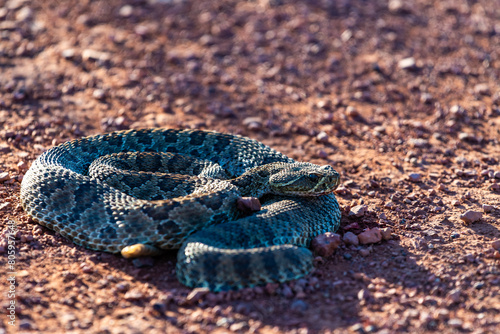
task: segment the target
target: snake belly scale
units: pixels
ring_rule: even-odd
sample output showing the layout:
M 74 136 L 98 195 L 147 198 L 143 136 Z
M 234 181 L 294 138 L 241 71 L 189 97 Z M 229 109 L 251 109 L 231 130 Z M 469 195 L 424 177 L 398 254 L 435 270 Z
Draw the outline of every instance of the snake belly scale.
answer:
M 24 177 L 21 186 L 21 201 L 24 209 L 34 220 L 89 249 L 134 256 L 161 249 L 178 249 L 177 276 L 181 283 L 191 287 L 207 287 L 214 291 L 256 286 L 271 282 L 282 282 L 303 276 L 312 269 L 312 253 L 307 248 L 316 235 L 338 229 L 340 221 L 340 209 L 332 192 L 338 184 L 339 176 L 331 167 L 298 162 L 255 140 L 235 135 L 198 130 L 147 129 L 121 131 L 74 140 L 49 149 L 36 159 Z M 262 210 L 245 216 L 236 209 L 238 199 L 244 196 L 260 197 Z M 147 247 L 136 254 L 130 254 L 129 248 L 139 245 Z

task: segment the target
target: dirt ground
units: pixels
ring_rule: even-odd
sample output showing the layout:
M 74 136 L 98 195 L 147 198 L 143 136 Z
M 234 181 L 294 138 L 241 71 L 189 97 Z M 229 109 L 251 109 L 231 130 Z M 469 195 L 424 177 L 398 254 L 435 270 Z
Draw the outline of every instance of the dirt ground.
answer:
M 500 1 L 430 0 L 317 1 L 277 0 L 233 1 L 150 0 L 136 1 L 46 0 L 42 1 L 0 0 L 0 214 L 3 222 L 0 243 L 2 278 L 0 333 L 376 333 L 500 333 L 500 130 Z M 331 257 L 317 258 L 314 273 L 298 281 L 235 292 L 212 293 L 195 296 L 175 279 L 175 251 L 162 257 L 131 261 L 112 255 L 84 249 L 30 220 L 19 205 L 20 181 L 33 160 L 45 150 L 64 141 L 113 130 L 151 127 L 208 129 L 250 136 L 298 160 L 331 165 L 342 175 L 342 184 L 336 193 L 343 212 L 340 236 L 377 227 L 393 233 L 383 241 L 358 246 L 343 242 Z M 8 231 L 15 223 L 15 264 L 10 268 L 8 254 Z M 15 301 L 15 326 L 9 318 L 11 301 Z M 15 272 L 15 284 L 6 280 Z

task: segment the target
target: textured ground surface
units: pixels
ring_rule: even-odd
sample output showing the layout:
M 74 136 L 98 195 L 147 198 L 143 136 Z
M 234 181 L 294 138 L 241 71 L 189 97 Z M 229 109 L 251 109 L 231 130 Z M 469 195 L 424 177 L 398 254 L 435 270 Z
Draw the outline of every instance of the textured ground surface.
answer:
M 190 333 L 319 333 L 431 333 L 495 333 L 500 329 L 500 254 L 492 242 L 500 238 L 500 87 L 500 1 L 325 1 L 258 0 L 254 1 L 4 1 L 0 1 L 0 210 L 2 224 L 0 263 L 3 272 L 8 272 L 8 222 L 16 223 L 16 299 L 8 298 L 9 284 L 2 279 L 0 332 Z M 31 222 L 19 205 L 19 186 L 27 167 L 45 149 L 70 139 L 113 130 L 154 126 L 209 129 L 242 134 L 259 140 L 296 159 L 335 166 L 344 179 L 337 195 L 343 210 L 341 237 L 348 231 L 358 234 L 367 228 L 391 228 L 392 240 L 357 246 L 341 244 L 333 256 L 318 260 L 315 272 L 304 279 L 287 284 L 237 292 L 193 295 L 175 279 L 175 251 L 161 258 L 148 258 L 133 262 L 113 255 L 88 251 Z M 478 221 L 466 223 L 459 217 L 469 210 L 483 213 Z M 7 307 L 12 299 L 16 301 L 16 325 L 10 326 Z

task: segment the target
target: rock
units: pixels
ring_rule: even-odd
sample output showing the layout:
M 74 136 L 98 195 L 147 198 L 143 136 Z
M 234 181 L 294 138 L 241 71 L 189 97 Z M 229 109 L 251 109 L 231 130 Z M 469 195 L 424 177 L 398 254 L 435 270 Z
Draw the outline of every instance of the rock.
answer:
M 316 103 L 316 105 L 317 107 L 323 109 L 329 109 L 331 105 L 331 102 L 328 100 L 321 100 Z
M 483 211 L 486 213 L 492 212 L 494 208 L 492 205 L 484 204 L 482 206 Z
M 423 148 L 429 145 L 429 141 L 425 139 L 421 138 L 410 138 L 408 141 L 408 142 L 412 147 L 419 148 Z
M 473 143 L 475 143 L 479 141 L 477 137 L 472 134 L 464 132 L 461 132 L 458 136 L 459 140 L 468 142 Z
M 380 230 L 382 237 L 385 240 L 390 240 L 392 237 L 392 229 L 389 227 L 385 227 Z
M 33 13 L 31 9 L 28 7 L 23 7 L 23 8 L 19 10 L 16 14 L 16 21 L 25 21 L 31 18 Z
M 358 110 L 354 107 L 352 106 L 348 106 L 346 109 L 346 115 L 352 118 L 356 118 L 360 116 L 360 114 Z
M 290 306 L 290 310 L 297 313 L 302 313 L 306 311 L 309 307 L 307 303 L 305 301 L 298 299 L 294 301 L 293 301 Z
M 190 292 L 186 298 L 186 302 L 190 304 L 194 303 L 198 301 L 207 295 L 210 291 L 208 288 L 195 288 Z
M 357 229 L 359 228 L 359 224 L 356 222 L 354 222 L 348 225 L 343 228 L 346 232 L 347 231 L 351 229 Z
M 425 104 L 429 104 L 431 103 L 433 99 L 431 94 L 427 93 L 422 93 L 420 97 L 420 101 Z
M 260 117 L 248 117 L 243 120 L 243 125 L 247 127 L 250 130 L 257 130 L 261 129 L 262 125 L 262 118 Z
M 475 93 L 479 95 L 491 95 L 491 91 L 487 83 L 482 83 L 480 84 L 475 85 L 474 90 Z
M 357 205 L 350 209 L 349 216 L 361 217 L 364 216 L 367 211 L 367 206 L 365 205 Z
M 402 69 L 409 70 L 416 69 L 416 62 L 414 58 L 413 57 L 409 57 L 403 59 L 398 62 L 398 67 Z
M 2 182 L 10 180 L 10 176 L 8 172 L 1 172 L 0 175 L 0 182 Z
M 85 61 L 91 60 L 94 61 L 106 61 L 110 59 L 111 57 L 109 53 L 103 52 L 98 51 L 90 49 L 84 49 L 82 53 L 82 59 Z
M 483 287 L 484 289 L 484 284 L 485 286 L 484 282 L 477 282 L 473 285 L 473 289 L 474 288 L 478 290 L 482 289 Z
M 318 150 L 317 154 L 319 158 L 326 159 L 328 157 L 328 153 L 323 150 Z
M 380 229 L 376 227 L 372 229 L 367 229 L 363 232 L 358 235 L 359 242 L 362 244 L 370 244 L 380 242 L 382 239 L 382 235 Z
M 21 161 L 17 163 L 17 166 L 18 170 L 23 171 L 29 170 L 28 169 L 29 167 L 26 162 L 22 161 Z
M 250 214 L 254 212 L 262 210 L 261 209 L 261 204 L 258 198 L 254 197 L 242 197 L 237 200 L 237 209 L 243 213 L 246 214 Z
M 138 300 L 140 299 L 144 296 L 143 293 L 137 290 L 130 290 L 125 294 L 123 298 L 130 301 L 131 300 Z
M 95 89 L 92 94 L 95 99 L 100 100 L 104 99 L 106 96 L 106 94 L 104 90 L 102 89 Z
M 474 254 L 470 253 L 467 254 L 462 258 L 466 261 L 470 263 L 472 263 L 476 262 L 476 258 Z
M 481 212 L 469 210 L 460 216 L 460 218 L 461 220 L 468 224 L 471 223 L 478 221 L 482 218 L 482 212 Z
M 316 140 L 321 143 L 328 143 L 329 138 L 327 134 L 325 133 L 327 132 L 322 131 L 316 136 Z
M 356 246 L 359 245 L 359 240 L 357 236 L 354 233 L 350 232 L 346 232 L 343 237 L 343 240 L 345 244 L 352 245 Z
M 491 244 L 492 248 L 496 250 L 499 250 L 500 252 L 500 239 L 498 239 L 491 242 Z
M 282 296 L 289 299 L 293 297 L 294 296 L 293 292 L 290 287 L 286 284 L 284 285 L 283 285 L 281 293 Z
M 448 293 L 447 297 L 451 302 L 455 303 L 459 303 L 460 301 L 461 294 L 461 290 L 457 288 L 452 290 Z
M 500 185 L 496 184 L 498 183 L 494 183 L 492 184 L 487 188 L 493 191 L 500 191 Z
M 422 177 L 420 173 L 412 173 L 408 175 L 408 179 L 412 182 L 420 182 Z
M 6 145 L 0 144 L 0 153 L 9 153 L 11 151 L 10 147 Z
M 133 11 L 133 7 L 130 5 L 125 5 L 121 7 L 119 11 L 119 15 L 123 17 L 130 17 L 132 15 Z
M 327 257 L 331 256 L 341 243 L 340 235 L 330 232 L 326 232 L 326 233 L 319 235 L 313 239 L 311 246 L 314 252 L 320 256 Z
M 359 250 L 359 254 L 364 257 L 368 256 L 370 254 L 370 250 L 366 248 L 361 249 Z
M 500 179 L 500 171 L 496 171 L 495 173 L 494 171 L 493 177 L 496 178 Z
M 67 49 L 63 49 L 65 50 L 61 51 L 61 56 L 66 59 L 70 59 L 74 58 L 75 54 L 75 50 L 71 48 Z

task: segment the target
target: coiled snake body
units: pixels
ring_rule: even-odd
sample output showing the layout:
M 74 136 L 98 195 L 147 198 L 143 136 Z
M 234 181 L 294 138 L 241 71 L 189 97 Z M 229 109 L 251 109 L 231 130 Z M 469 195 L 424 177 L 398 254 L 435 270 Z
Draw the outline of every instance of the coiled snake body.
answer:
M 340 211 L 333 192 L 339 181 L 339 175 L 330 167 L 298 162 L 254 140 L 238 136 L 198 130 L 149 129 L 122 131 L 71 141 L 48 150 L 35 161 L 23 179 L 21 187 L 21 202 L 26 212 L 41 224 L 90 249 L 122 254 L 127 257 L 146 255 L 161 249 L 181 248 L 178 254 L 177 275 L 182 284 L 192 287 L 207 287 L 214 291 L 250 287 L 271 282 L 281 282 L 304 276 L 312 267 L 312 254 L 307 248 L 314 237 L 322 233 L 337 230 L 340 220 Z M 245 216 L 236 209 L 238 199 L 243 196 L 260 197 L 263 204 L 261 211 Z

